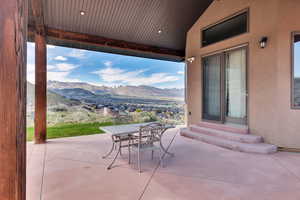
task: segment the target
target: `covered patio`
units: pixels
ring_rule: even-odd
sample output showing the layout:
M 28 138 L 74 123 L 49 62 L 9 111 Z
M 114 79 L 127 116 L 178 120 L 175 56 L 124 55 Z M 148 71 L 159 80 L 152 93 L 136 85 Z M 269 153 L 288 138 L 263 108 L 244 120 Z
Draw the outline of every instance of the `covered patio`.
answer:
M 181 62 L 187 61 L 189 70 L 186 69 L 187 82 L 186 99 L 188 104 L 187 115 L 189 125 L 199 123 L 202 116 L 201 91 L 202 83 L 201 64 L 203 56 L 242 45 L 249 45 L 252 57 L 251 62 L 252 82 L 250 122 L 245 128 L 253 131 L 254 135 L 266 134 L 267 142 L 273 141 L 284 146 L 293 148 L 299 146 L 299 112 L 290 109 L 288 101 L 290 80 L 290 51 L 280 52 L 290 48 L 288 38 L 291 32 L 299 28 L 297 9 L 300 5 L 297 1 L 288 0 L 286 4 L 279 0 L 271 0 L 267 3 L 257 0 L 252 1 L 192 0 L 130 0 L 126 1 L 96 0 L 2 0 L 0 11 L 0 181 L 0 200 L 28 200 L 125 199 L 135 200 L 196 199 L 213 199 L 236 200 L 241 199 L 300 200 L 300 153 L 280 152 L 269 155 L 236 152 L 180 136 L 178 128 L 169 130 L 162 141 L 169 151 L 175 153 L 175 157 L 165 156 L 165 168 L 160 168 L 157 156 L 152 162 L 149 156 L 143 156 L 144 172 L 140 174 L 134 164 L 127 164 L 127 152 L 124 151 L 123 157 L 118 159 L 114 168 L 110 170 L 105 170 L 112 158 L 104 159 L 100 158 L 110 148 L 111 142 L 110 137 L 106 134 L 47 140 L 47 97 L 47 44 L 89 50 Z M 201 46 L 200 31 L 228 17 L 237 12 L 251 10 L 251 27 L 256 24 L 255 29 L 237 36 L 238 40 L 229 39 L 217 42 L 209 47 Z M 35 72 L 36 76 L 35 95 L 35 134 L 34 143 L 26 143 L 26 41 L 35 41 Z M 258 47 L 258 40 L 265 35 L 270 37 L 268 46 Z M 193 25 L 210 5 L 211 11 L 191 29 Z M 261 112 L 277 118 L 266 122 Z M 296 26 L 285 26 L 286 15 Z M 276 43 L 272 43 L 277 36 L 284 33 L 285 37 Z M 279 61 L 272 59 L 280 53 L 281 57 Z M 287 140 L 292 141 L 296 145 L 287 145 Z M 277 85 L 282 94 L 273 88 Z M 280 137 L 273 137 L 275 130 Z M 278 10 L 285 5 L 282 13 Z M 272 18 L 271 22 L 261 21 Z M 270 95 L 265 99 L 265 93 Z M 276 25 L 281 24 L 280 30 Z M 278 126 L 286 122 L 284 126 Z
M 179 128 L 168 130 L 163 139 L 164 145 L 169 146 L 169 150 L 175 153 L 175 157 L 165 157 L 165 168 L 160 168 L 157 154 L 152 162 L 150 154 L 143 156 L 143 166 L 144 172 L 140 174 L 135 164 L 137 156 L 133 154 L 132 164 L 128 165 L 127 157 L 128 153 L 124 150 L 123 157 L 118 159 L 114 168 L 110 170 L 105 170 L 111 159 L 102 159 L 101 157 L 110 148 L 111 142 L 109 135 L 104 134 L 49 140 L 47 144 L 35 145 L 31 143 L 27 144 L 28 151 L 27 162 L 27 199 L 60 200 L 100 199 L 145 200 L 203 199 L 244 200 L 249 199 L 279 200 L 283 199 L 296 200 L 300 199 L 300 158 L 299 153 L 280 152 L 272 155 L 262 155 L 237 152 L 228 150 L 208 144 L 203 143 L 180 136 Z
M 40 199 L 41 192 L 25 181 L 34 181 L 43 179 L 43 174 L 39 173 L 41 169 L 39 165 L 45 166 L 45 172 L 47 167 L 43 160 L 49 151 L 48 147 L 56 145 L 46 144 L 47 131 L 47 44 L 89 50 L 173 61 L 184 62 L 186 33 L 190 27 L 210 4 L 212 0 L 166 1 L 150 1 L 146 0 L 142 1 L 131 0 L 127 1 L 93 0 L 83 1 L 53 0 L 4 0 L 0 9 L 0 38 L 1 42 L 0 55 L 0 150 L 0 200 L 20 200 L 29 199 Z M 35 128 L 34 143 L 40 145 L 26 144 L 26 41 L 35 41 Z M 68 152 L 63 147 L 69 146 L 61 142 L 62 153 L 67 156 Z M 43 186 L 38 183 L 37 188 Z M 26 185 L 31 187 L 26 190 Z M 26 179 L 26 168 L 28 172 Z

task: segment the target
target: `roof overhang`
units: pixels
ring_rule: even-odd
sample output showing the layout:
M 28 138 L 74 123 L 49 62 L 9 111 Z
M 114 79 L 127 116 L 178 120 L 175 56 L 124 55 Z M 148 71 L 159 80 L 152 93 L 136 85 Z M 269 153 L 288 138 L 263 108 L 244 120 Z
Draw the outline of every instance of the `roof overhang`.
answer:
M 29 41 L 34 41 L 34 34 L 36 33 L 45 35 L 47 39 L 47 44 L 97 51 L 150 58 L 173 61 L 184 61 L 185 49 L 186 32 L 199 17 L 208 6 L 212 0 L 132 0 L 121 1 L 101 0 L 89 0 L 85 1 L 77 0 L 30 0 L 29 23 L 29 28 L 28 35 Z M 80 11 L 84 11 L 86 16 L 80 16 Z

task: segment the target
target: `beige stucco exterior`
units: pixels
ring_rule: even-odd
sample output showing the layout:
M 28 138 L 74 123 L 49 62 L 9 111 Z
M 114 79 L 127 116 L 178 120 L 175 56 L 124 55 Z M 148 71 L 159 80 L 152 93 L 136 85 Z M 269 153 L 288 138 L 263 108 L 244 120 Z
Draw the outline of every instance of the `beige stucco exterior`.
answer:
M 300 31 L 300 0 L 215 0 L 205 12 L 192 27 L 187 34 L 186 58 L 195 56 L 195 61 L 187 64 L 187 100 L 188 104 L 187 109 L 192 114 L 188 115 L 188 124 L 193 124 L 201 121 L 202 105 L 202 72 L 201 57 L 216 51 L 248 43 L 248 49 L 248 124 L 251 134 L 263 136 L 266 142 L 274 144 L 283 147 L 296 148 L 300 148 L 300 110 L 291 109 L 291 33 L 294 31 Z M 201 49 L 201 29 L 247 8 L 249 9 L 249 32 L 205 47 Z M 267 46 L 264 50 L 259 47 L 258 42 L 264 36 L 268 36 L 268 41 Z

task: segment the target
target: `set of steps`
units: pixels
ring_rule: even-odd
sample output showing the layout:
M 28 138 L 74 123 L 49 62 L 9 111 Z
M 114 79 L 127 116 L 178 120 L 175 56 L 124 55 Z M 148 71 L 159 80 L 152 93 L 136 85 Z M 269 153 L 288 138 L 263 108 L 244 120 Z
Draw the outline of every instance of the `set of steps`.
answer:
M 192 125 L 188 128 L 182 128 L 179 133 L 183 136 L 201 141 L 207 143 L 211 144 L 225 148 L 237 151 L 252 153 L 257 153 L 266 154 L 273 153 L 277 151 L 277 147 L 274 145 L 263 143 L 263 137 L 249 134 L 248 127 L 244 126 L 232 125 L 211 123 L 205 122 L 201 122 L 195 125 Z

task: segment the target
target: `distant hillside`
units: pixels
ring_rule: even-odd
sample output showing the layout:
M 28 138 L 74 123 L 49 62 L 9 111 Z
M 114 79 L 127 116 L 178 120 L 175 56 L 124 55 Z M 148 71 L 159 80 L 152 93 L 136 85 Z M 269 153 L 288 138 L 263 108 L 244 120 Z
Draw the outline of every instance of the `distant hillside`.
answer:
M 111 88 L 104 86 L 95 86 L 87 83 L 79 82 L 66 82 L 52 81 L 48 81 L 47 85 L 48 89 L 52 90 L 53 89 L 67 89 L 80 88 L 86 90 L 87 90 L 94 93 L 100 92 L 112 92 L 111 89 Z
M 113 88 L 114 93 L 120 95 L 132 96 L 143 97 L 183 97 L 184 93 L 183 89 L 162 89 L 154 87 L 141 85 L 142 86 L 122 86 L 115 88 Z
M 68 95 L 61 93 L 64 92 L 62 89 L 83 89 L 91 92 L 98 95 L 108 94 L 115 95 L 127 96 L 140 97 L 153 97 L 157 98 L 158 97 L 179 98 L 183 98 L 184 94 L 184 89 L 163 89 L 150 86 L 126 86 L 112 87 L 100 86 L 96 86 L 86 83 L 71 82 L 67 82 L 49 81 L 48 84 L 48 89 L 49 89 L 56 92 L 60 92 L 59 94 L 66 96 Z M 65 90 L 65 92 L 69 93 L 71 91 Z
M 54 91 L 55 93 L 65 97 L 69 99 L 80 99 L 82 97 L 90 97 L 90 98 L 95 96 L 95 94 L 90 91 L 80 88 L 66 88 L 64 89 L 52 89 L 53 93 Z
M 69 106 L 74 105 L 80 104 L 80 101 L 70 100 L 58 94 L 48 90 L 47 93 L 47 105 L 50 106 L 60 105 L 61 104 Z M 27 105 L 29 109 L 33 107 L 34 106 L 35 98 L 35 86 L 32 84 L 28 82 L 27 83 Z

